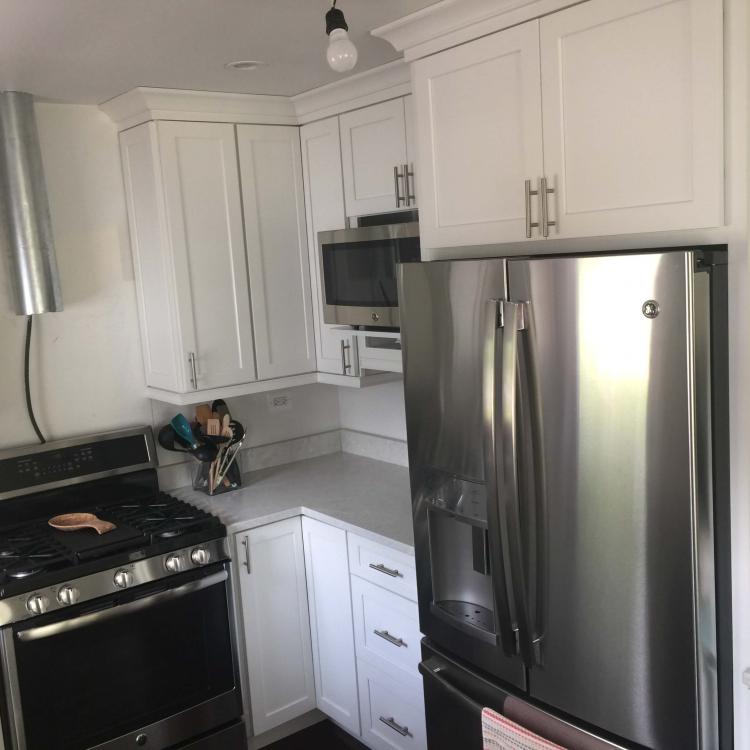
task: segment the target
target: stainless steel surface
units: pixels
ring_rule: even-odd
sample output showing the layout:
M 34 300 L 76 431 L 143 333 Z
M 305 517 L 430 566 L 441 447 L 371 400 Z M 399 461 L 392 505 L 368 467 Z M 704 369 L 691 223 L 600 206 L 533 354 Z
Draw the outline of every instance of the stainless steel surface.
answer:
M 396 204 L 397 209 L 401 204 L 405 200 L 400 194 L 399 180 L 403 175 L 399 175 L 398 166 L 394 166 L 393 170 L 394 174 L 394 188 Z
M 165 558 L 164 565 L 166 570 L 172 573 L 176 573 L 182 570 L 182 560 L 180 554 L 170 554 Z M 192 554 L 191 557 L 192 560 Z
M 198 389 L 198 383 L 196 361 L 196 356 L 194 352 L 189 352 L 188 357 L 190 368 L 190 379 L 191 385 L 193 389 Z
M 89 474 L 80 477 L 34 485 L 21 490 L 15 490 L 11 492 L 0 492 L 0 500 L 31 494 L 60 487 L 78 484 L 101 478 L 116 476 L 148 468 L 157 468 L 157 459 L 155 445 L 151 427 L 143 427 L 93 435 L 84 436 L 8 449 L 0 451 L 0 461 L 34 454 L 41 453 L 124 437 L 137 435 L 142 436 L 146 446 L 148 458 L 148 462 L 141 464 Z
M 131 586 L 133 582 L 133 575 L 128 569 L 120 569 L 115 572 L 113 578 L 113 582 L 116 587 L 121 589 L 125 589 Z M 177 571 L 169 571 L 173 573 Z
M 370 562 L 369 567 L 379 572 L 392 577 L 403 577 L 403 574 L 397 569 L 392 569 L 388 567 L 381 563 L 375 564 Z
M 382 630 L 374 629 L 373 632 L 374 634 L 390 643 L 395 646 L 400 648 L 403 647 L 407 647 L 407 643 L 400 638 L 396 637 L 391 634 L 386 630 L 380 631 Z
M 346 341 L 343 337 L 340 342 L 341 355 L 342 365 L 342 373 L 347 375 L 347 371 L 351 369 L 351 364 L 347 363 L 346 352 L 351 350 L 351 344 L 346 343 Z
M 103 622 L 138 612 L 165 601 L 177 599 L 197 591 L 225 582 L 228 577 L 226 570 L 222 570 L 216 573 L 201 579 L 187 583 L 176 588 L 171 588 L 146 597 L 69 619 L 54 623 L 17 631 L 16 636 L 19 640 L 26 642 L 40 640 L 76 630 L 91 624 Z
M 251 572 L 250 551 L 249 538 L 246 534 L 243 538 L 241 542 L 244 548 L 244 558 L 243 564 L 246 568 L 248 574 L 252 573 Z
M 693 254 L 678 251 L 620 256 L 533 259 L 508 262 L 510 300 L 529 302 L 538 367 L 541 407 L 544 417 L 543 449 L 547 489 L 546 625 L 538 648 L 543 665 L 530 670 L 530 696 L 604 730 L 649 748 L 691 750 L 699 747 L 696 646 L 707 634 L 697 632 L 695 624 L 694 551 L 694 406 L 691 385 L 690 339 L 693 323 L 690 295 Z M 643 300 L 659 299 L 663 310 L 657 319 L 642 316 Z M 533 579 L 533 555 L 526 553 L 526 587 Z
M 65 606 L 69 606 L 77 603 L 80 597 L 80 592 L 74 587 L 70 585 L 64 585 L 58 590 L 57 599 L 60 604 Z
M 531 185 L 531 180 L 527 179 L 525 182 L 525 216 L 526 238 L 532 238 L 532 229 L 539 227 L 539 222 L 532 222 L 532 202 L 531 197 L 539 194 L 539 190 L 532 190 Z
M 74 586 L 78 593 L 78 602 L 86 602 L 120 590 L 114 580 L 115 574 L 122 571 L 127 572 L 131 581 L 130 588 L 169 577 L 174 574 L 164 568 L 165 555 L 159 555 L 136 561 L 120 568 L 107 570 L 75 579 L 74 583 L 68 582 L 51 586 L 32 592 L 0 600 L 0 626 L 25 620 L 32 616 L 26 607 L 30 596 L 44 596 L 47 602 L 47 611 L 52 612 L 69 606 L 58 601 L 60 592 L 68 586 Z M 211 560 L 217 561 L 229 559 L 226 537 L 209 541 L 203 544 L 210 556 Z M 193 564 L 190 554 L 192 548 L 188 547 L 177 552 L 185 561 L 185 570 L 201 566 Z
M 517 645 L 508 598 L 504 558 L 508 540 L 499 518 L 496 463 L 502 446 L 491 437 L 500 431 L 499 378 L 494 375 L 502 342 L 499 301 L 506 299 L 506 265 L 501 259 L 454 262 L 411 263 L 401 265 L 399 291 L 403 322 L 401 330 L 404 359 L 404 381 L 421 631 L 470 662 L 481 664 L 484 670 L 522 689 L 527 684 L 524 666 L 516 654 Z
M 549 221 L 549 205 L 548 198 L 550 194 L 554 194 L 555 188 L 548 188 L 548 181 L 546 177 L 542 177 L 540 183 L 539 194 L 540 198 L 541 226 L 543 238 L 549 237 L 549 227 L 556 226 L 556 221 Z
M 190 554 L 190 558 L 194 565 L 199 566 L 203 566 L 209 563 L 211 560 L 210 552 L 204 547 L 195 547 Z
M 5 242 L 15 299 L 15 313 L 25 315 L 62 311 L 63 305 L 57 263 L 34 108 L 34 97 L 30 94 L 5 90 L 0 95 L 0 225 L 5 227 Z
M 322 250 L 323 245 L 337 243 L 352 243 L 382 240 L 386 241 L 419 237 L 419 222 L 409 222 L 401 224 L 389 224 L 329 231 L 318 233 L 318 258 L 320 278 L 325 279 Z M 400 324 L 399 307 L 369 307 L 341 306 L 328 304 L 325 299 L 325 284 L 323 281 L 323 304 L 324 320 L 327 324 L 344 325 L 356 325 L 393 328 L 398 328 Z M 372 314 L 379 316 L 373 321 Z
M 391 729 L 396 732 L 403 737 L 412 736 L 409 730 L 408 726 L 403 726 L 399 724 L 395 721 L 394 717 L 388 717 L 380 716 L 379 720 Z
M 26 606 L 27 611 L 32 615 L 40 615 L 47 611 L 48 607 L 48 601 L 46 597 L 42 595 L 36 594 L 31 596 L 27 599 Z

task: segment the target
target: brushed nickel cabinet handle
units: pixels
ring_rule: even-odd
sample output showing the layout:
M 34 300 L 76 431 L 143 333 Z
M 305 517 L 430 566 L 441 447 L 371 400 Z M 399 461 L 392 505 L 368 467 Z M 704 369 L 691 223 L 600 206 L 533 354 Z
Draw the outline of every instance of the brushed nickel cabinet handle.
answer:
M 397 723 L 394 719 L 394 717 L 388 717 L 380 716 L 379 720 L 387 726 L 399 734 L 404 737 L 408 736 L 412 736 L 407 726 L 402 726 Z
M 380 563 L 376 564 L 370 563 L 369 567 L 377 571 L 385 574 L 391 577 L 403 577 L 403 574 L 399 570 L 386 567 L 384 564 Z
M 531 197 L 539 195 L 539 190 L 531 190 L 531 180 L 527 179 L 525 182 L 525 212 L 526 234 L 527 239 L 532 237 L 532 229 L 539 227 L 539 222 L 532 222 L 531 217 Z
M 395 646 L 399 647 L 407 647 L 407 643 L 400 638 L 398 638 L 392 635 L 386 630 L 381 631 L 374 628 L 373 633 L 383 639 Z
M 347 371 L 351 369 L 351 364 L 347 363 L 346 352 L 351 349 L 351 346 L 345 342 L 345 341 L 342 337 L 341 342 L 341 352 L 342 370 L 343 374 L 347 374 Z
M 548 181 L 546 177 L 542 177 L 540 183 L 540 188 L 538 192 L 540 196 L 541 227 L 543 237 L 547 238 L 549 235 L 549 227 L 557 225 L 556 221 L 550 221 L 549 216 L 548 195 L 555 193 L 555 189 L 548 187 Z
M 396 207 L 400 207 L 401 203 L 406 203 L 406 198 L 400 195 L 400 191 L 399 180 L 405 176 L 400 174 L 398 170 L 398 166 L 394 166 L 394 184 L 396 203 Z
M 189 362 L 191 370 L 190 378 L 193 389 L 197 390 L 198 386 L 197 378 L 196 357 L 194 352 L 189 352 L 188 357 Z
M 408 207 L 416 204 L 416 197 L 413 191 L 413 184 L 411 178 L 414 177 L 413 165 L 403 164 L 402 167 L 404 176 L 405 192 L 405 203 Z
M 241 541 L 241 542 L 245 549 L 244 553 L 245 559 L 242 564 L 246 567 L 248 575 L 251 573 L 251 568 L 249 546 L 249 537 L 245 536 Z

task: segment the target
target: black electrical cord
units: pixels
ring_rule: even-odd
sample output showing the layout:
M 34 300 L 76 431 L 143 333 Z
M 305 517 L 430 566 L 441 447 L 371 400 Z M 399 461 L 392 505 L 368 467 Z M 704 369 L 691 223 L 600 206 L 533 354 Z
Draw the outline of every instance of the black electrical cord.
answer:
M 25 346 L 24 369 L 24 376 L 26 403 L 28 415 L 31 423 L 40 443 L 45 443 L 46 441 L 37 423 L 34 415 L 31 397 L 29 376 L 30 348 L 31 340 L 33 315 L 28 315 L 27 320 Z

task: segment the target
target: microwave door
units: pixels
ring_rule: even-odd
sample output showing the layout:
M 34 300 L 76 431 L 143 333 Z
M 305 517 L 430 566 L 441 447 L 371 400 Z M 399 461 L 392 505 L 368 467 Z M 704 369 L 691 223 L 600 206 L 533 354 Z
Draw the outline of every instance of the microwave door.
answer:
M 495 439 L 500 428 L 497 401 L 500 378 L 499 360 L 503 339 L 499 316 L 500 305 L 505 298 L 505 262 L 498 260 L 402 264 L 400 271 L 400 296 L 407 426 L 414 520 L 421 631 L 445 649 L 521 688 L 525 686 L 525 668 L 516 653 L 515 627 L 504 562 L 507 534 L 500 519 L 497 459 L 493 457 L 500 446 Z

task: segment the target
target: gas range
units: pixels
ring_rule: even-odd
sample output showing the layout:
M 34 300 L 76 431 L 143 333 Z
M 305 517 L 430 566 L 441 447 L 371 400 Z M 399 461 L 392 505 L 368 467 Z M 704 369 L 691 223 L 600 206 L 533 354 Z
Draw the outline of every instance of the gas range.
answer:
M 179 747 L 240 749 L 246 747 L 231 617 L 229 558 L 225 526 L 214 516 L 159 490 L 154 439 L 149 427 L 0 452 L 0 660 L 5 694 L 0 696 L 0 720 L 5 747 L 14 750 L 46 750 L 51 746 L 77 750 L 116 750 L 145 745 L 156 750 Z M 48 524 L 53 517 L 69 513 L 91 513 L 115 527 L 99 535 L 94 529 L 60 530 Z

